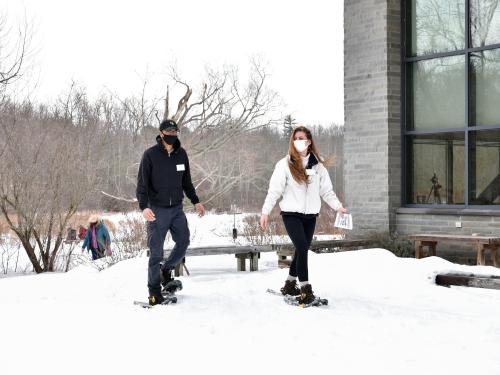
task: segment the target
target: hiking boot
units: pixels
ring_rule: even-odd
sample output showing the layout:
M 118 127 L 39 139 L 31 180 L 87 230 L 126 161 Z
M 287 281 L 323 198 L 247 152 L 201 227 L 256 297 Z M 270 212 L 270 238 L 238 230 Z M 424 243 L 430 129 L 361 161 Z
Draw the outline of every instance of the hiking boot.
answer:
M 296 279 L 291 281 L 286 279 L 284 287 L 283 286 L 280 290 L 283 295 L 289 295 L 296 296 L 300 294 L 300 291 L 297 285 Z
M 174 278 L 172 276 L 172 270 L 168 269 L 161 269 L 161 283 L 162 287 L 165 287 L 169 282 L 174 281 Z
M 150 293 L 150 295 L 148 298 L 149 305 L 152 306 L 163 303 L 165 299 L 164 298 L 161 293 Z
M 296 300 L 303 304 L 308 304 L 312 303 L 315 299 L 316 298 L 313 293 L 311 284 L 306 284 L 300 288 L 300 296 Z

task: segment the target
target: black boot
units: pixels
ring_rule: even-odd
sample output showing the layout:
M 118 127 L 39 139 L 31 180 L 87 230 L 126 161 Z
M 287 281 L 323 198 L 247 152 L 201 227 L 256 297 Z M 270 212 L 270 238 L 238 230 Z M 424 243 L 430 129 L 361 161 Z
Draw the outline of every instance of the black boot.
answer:
M 164 298 L 161 293 L 150 292 L 150 294 L 148 298 L 149 305 L 152 306 L 163 303 L 165 299 Z
M 304 304 L 308 304 L 312 303 L 315 299 L 316 298 L 312 290 L 312 286 L 310 284 L 306 284 L 300 288 L 300 296 L 296 298 L 300 303 Z
M 297 285 L 297 284 L 296 280 L 286 280 L 285 283 L 284 287 L 283 287 L 280 289 L 282 294 L 285 295 L 289 295 L 296 296 L 300 294 L 300 291 Z
M 174 280 L 174 279 L 172 276 L 172 270 L 168 269 L 163 269 L 162 267 L 161 272 L 161 283 L 162 287 L 164 287 L 170 282 Z

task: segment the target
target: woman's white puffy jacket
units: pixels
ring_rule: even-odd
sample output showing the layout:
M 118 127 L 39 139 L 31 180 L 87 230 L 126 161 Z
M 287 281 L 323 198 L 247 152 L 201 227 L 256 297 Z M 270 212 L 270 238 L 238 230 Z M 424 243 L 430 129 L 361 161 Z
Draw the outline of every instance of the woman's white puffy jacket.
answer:
M 281 196 L 283 197 L 279 204 L 281 211 L 288 212 L 295 212 L 305 214 L 318 214 L 321 207 L 321 197 L 331 207 L 336 211 L 343 206 L 333 190 L 332 184 L 327 170 L 322 163 L 318 162 L 305 172 L 309 175 L 309 184 L 299 184 L 293 177 L 289 168 L 289 156 L 287 156 L 277 162 L 269 184 L 269 189 L 262 210 L 262 214 L 270 214 L 277 201 Z M 311 153 L 310 157 L 314 157 Z

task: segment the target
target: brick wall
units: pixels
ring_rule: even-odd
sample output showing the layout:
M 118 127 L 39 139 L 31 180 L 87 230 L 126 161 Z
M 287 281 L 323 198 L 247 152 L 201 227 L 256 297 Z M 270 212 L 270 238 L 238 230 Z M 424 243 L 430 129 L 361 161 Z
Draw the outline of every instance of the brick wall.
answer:
M 395 211 L 401 204 L 400 86 L 400 1 L 384 0 L 346 0 L 344 4 L 344 85 L 345 119 L 344 169 L 345 203 L 354 215 L 357 236 L 371 231 L 392 230 L 395 225 Z
M 476 233 L 483 235 L 491 235 L 500 236 L 500 212 L 490 211 L 457 210 L 449 209 L 420 209 L 402 208 L 398 210 L 396 230 L 399 235 L 406 235 L 419 233 L 446 234 L 469 235 Z M 464 264 L 476 264 L 476 253 L 472 248 L 470 244 L 465 245 L 459 242 L 455 243 L 448 242 L 446 243 L 438 244 L 437 255 L 438 256 L 453 262 Z M 458 229 L 455 225 L 456 222 L 460 222 L 462 227 Z M 489 252 L 487 252 L 487 264 L 491 264 L 489 257 Z

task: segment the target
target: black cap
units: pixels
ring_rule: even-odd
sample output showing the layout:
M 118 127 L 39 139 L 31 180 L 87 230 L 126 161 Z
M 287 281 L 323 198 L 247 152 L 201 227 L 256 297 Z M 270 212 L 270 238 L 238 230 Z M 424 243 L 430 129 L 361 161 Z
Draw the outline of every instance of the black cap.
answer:
M 178 130 L 178 127 L 175 121 L 168 119 L 161 122 L 159 128 L 160 131 L 173 129 Z

